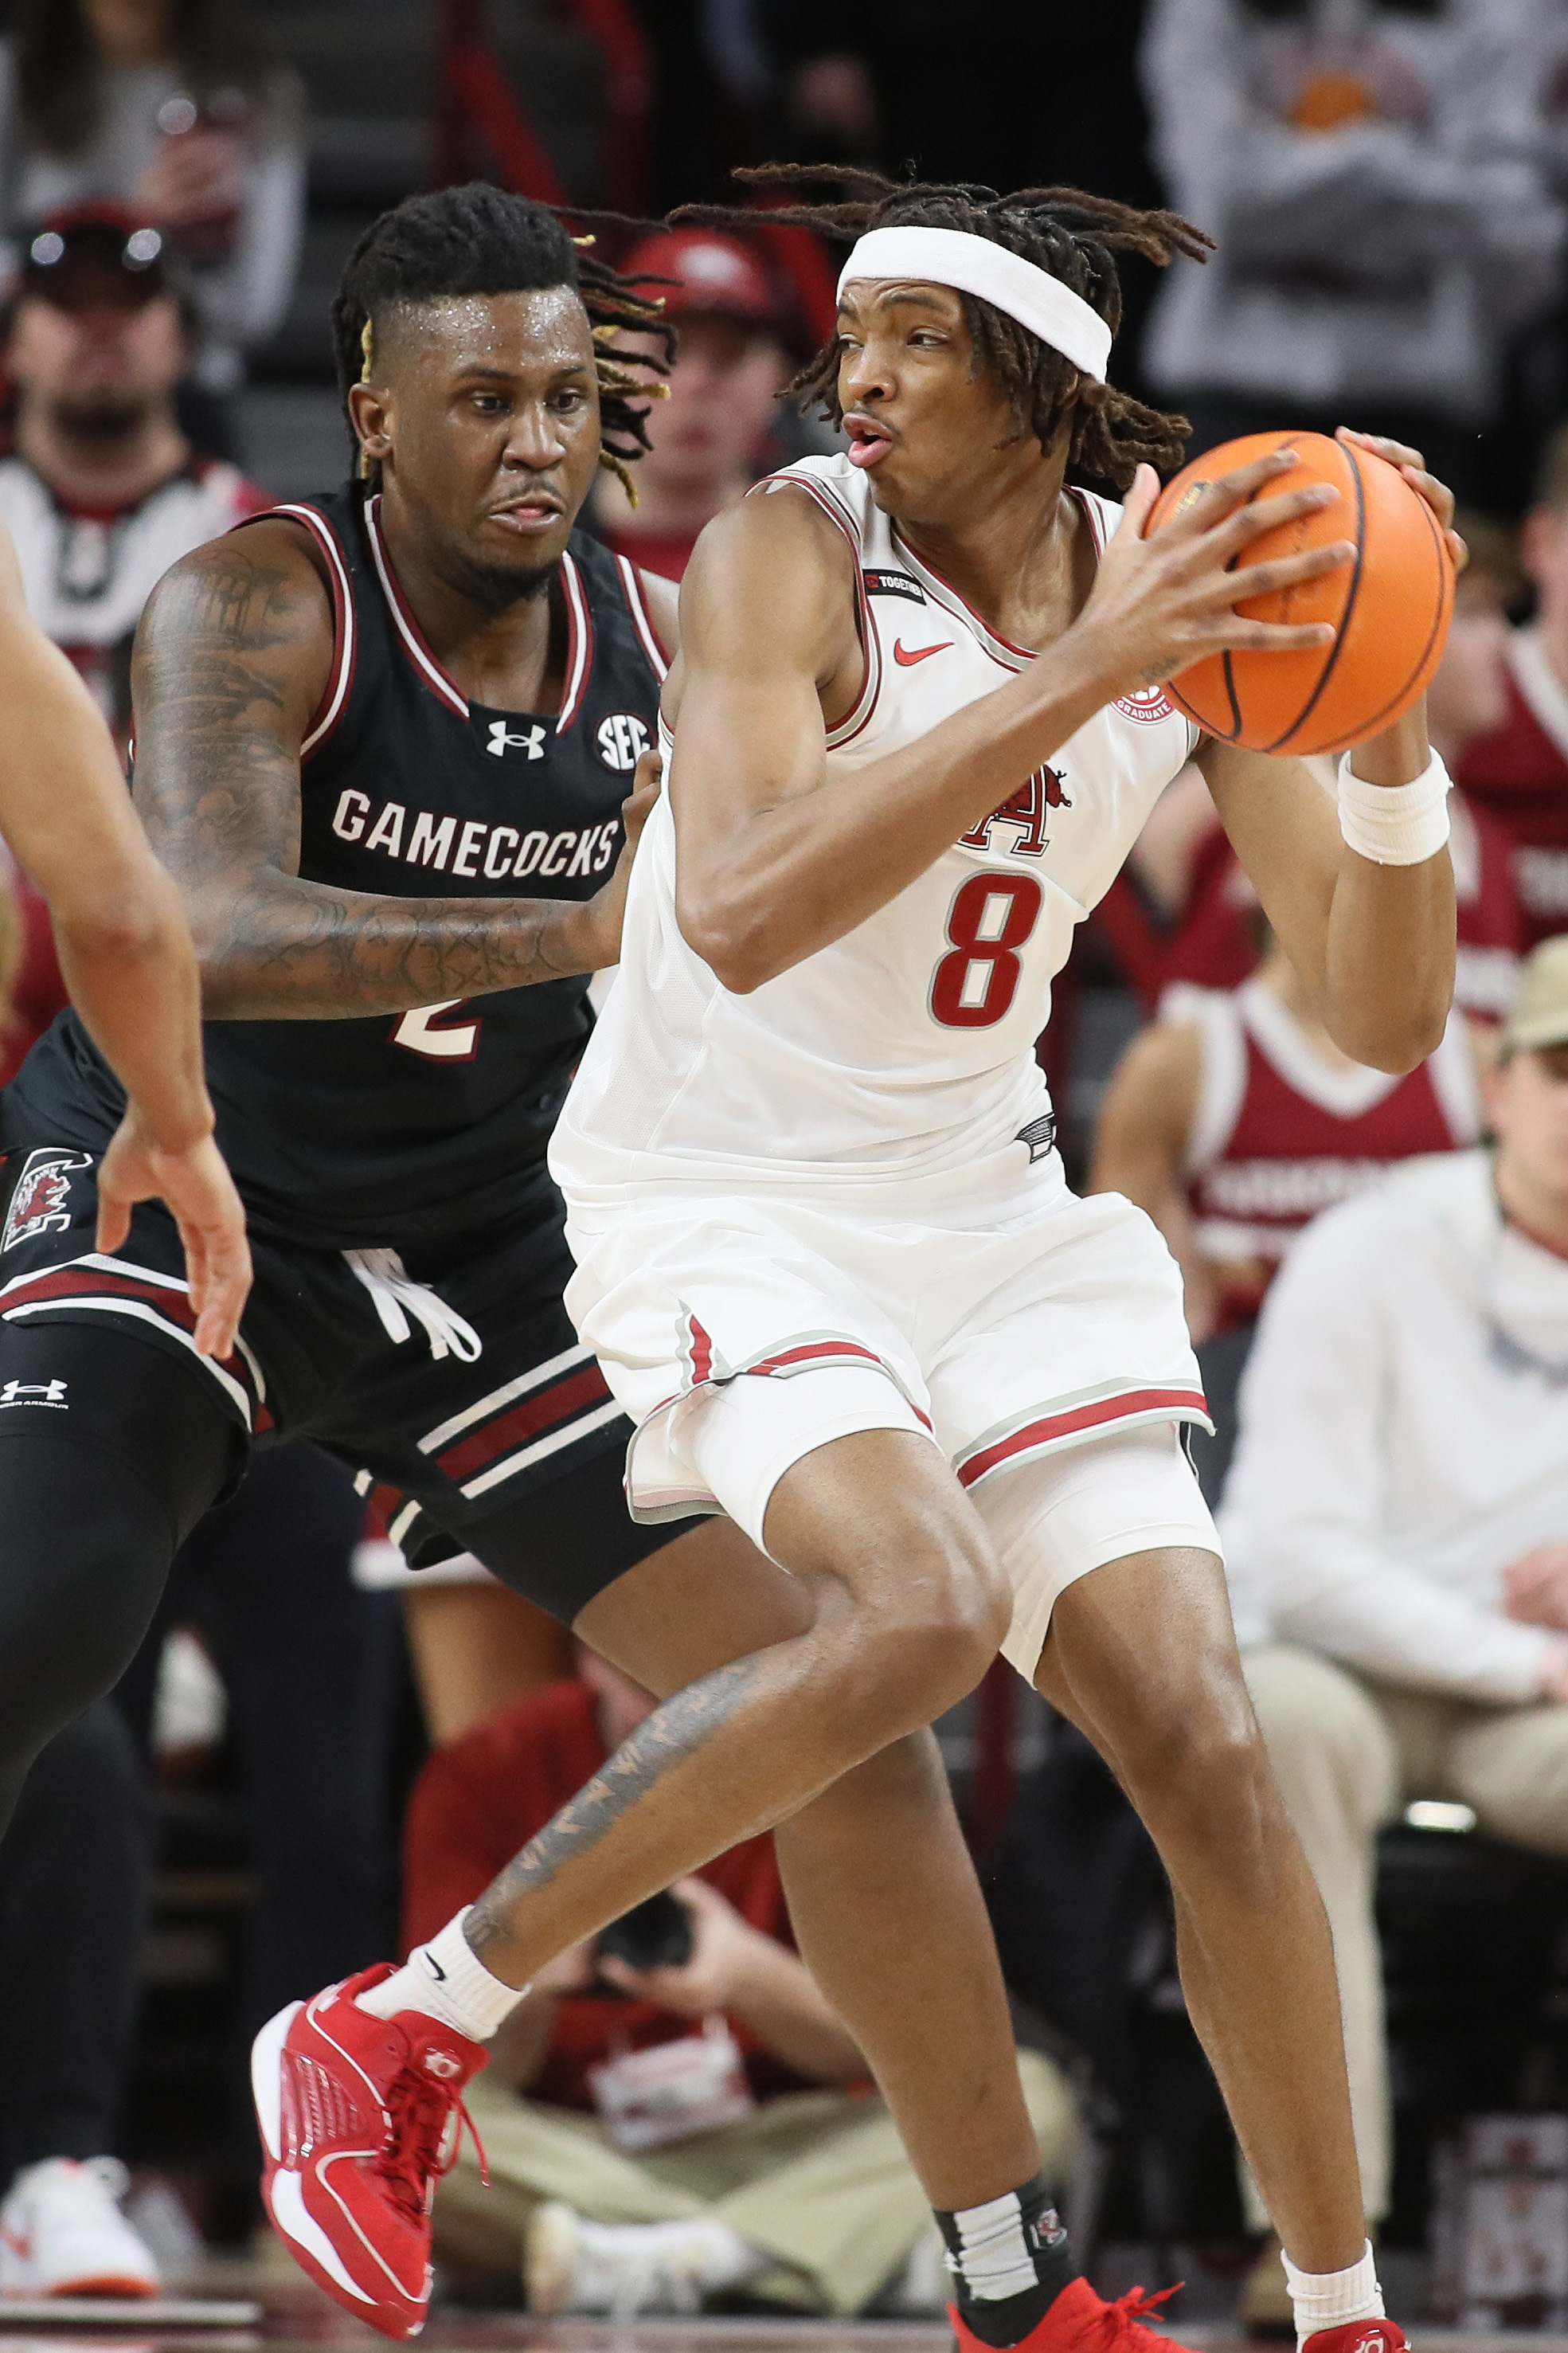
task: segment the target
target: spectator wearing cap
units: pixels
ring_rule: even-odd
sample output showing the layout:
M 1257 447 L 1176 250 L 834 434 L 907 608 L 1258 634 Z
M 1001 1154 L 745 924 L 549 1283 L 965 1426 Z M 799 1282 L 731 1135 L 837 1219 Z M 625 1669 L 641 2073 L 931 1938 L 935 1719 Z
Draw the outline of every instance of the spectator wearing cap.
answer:
M 1414 1799 L 1461 1802 L 1489 1835 L 1544 1852 L 1568 1855 L 1568 939 L 1545 943 L 1528 959 L 1485 1091 L 1495 1146 L 1406 1164 L 1372 1192 L 1325 1215 L 1300 1240 L 1268 1296 L 1241 1393 L 1238 1445 L 1220 1520 L 1247 1677 L 1281 1789 L 1319 1884 L 1333 1931 L 1366 2213 L 1382 2217 L 1390 2196 L 1389 2091 L 1373 1888 L 1375 1831 Z
M 13 454 L 0 461 L 0 513 L 16 544 L 30 612 L 79 670 L 123 748 L 130 730 L 130 660 L 132 638 L 146 598 L 168 565 L 271 501 L 230 464 L 195 453 L 181 427 L 174 396 L 192 357 L 193 314 L 183 289 L 171 275 L 163 234 L 126 207 L 102 202 L 55 214 L 27 237 L 6 332 L 4 360 L 15 398 Z
M 593 522 L 610 546 L 645 569 L 679 581 L 705 524 L 741 496 L 776 457 L 769 448 L 777 396 L 794 372 L 788 346 L 793 331 L 789 303 L 756 251 L 740 237 L 703 228 L 660 232 L 637 246 L 621 267 L 668 282 L 647 290 L 662 294 L 667 314 L 679 324 L 679 348 L 668 381 L 668 398 L 656 400 L 647 417 L 651 447 L 637 467 L 636 508 L 615 478 L 605 476 L 596 493 Z
M 188 272 L 197 325 L 193 373 L 207 438 L 222 448 L 227 427 L 224 407 L 243 380 L 245 353 L 276 331 L 292 290 L 302 232 L 305 170 L 301 91 L 296 77 L 269 64 L 235 0 L 23 0 L 14 33 L 0 45 L 0 237 L 16 247 L 24 225 L 88 199 L 119 199 L 160 232 Z

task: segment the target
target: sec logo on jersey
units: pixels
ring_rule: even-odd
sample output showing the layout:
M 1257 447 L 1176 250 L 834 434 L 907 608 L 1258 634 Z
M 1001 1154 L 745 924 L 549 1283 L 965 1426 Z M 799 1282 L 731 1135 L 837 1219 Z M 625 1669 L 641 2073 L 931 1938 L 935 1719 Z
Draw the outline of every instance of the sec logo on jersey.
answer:
M 634 770 L 640 756 L 649 748 L 651 738 L 648 727 L 640 716 L 620 711 L 606 716 L 600 723 L 596 733 L 596 742 L 600 758 L 613 772 L 627 774 Z

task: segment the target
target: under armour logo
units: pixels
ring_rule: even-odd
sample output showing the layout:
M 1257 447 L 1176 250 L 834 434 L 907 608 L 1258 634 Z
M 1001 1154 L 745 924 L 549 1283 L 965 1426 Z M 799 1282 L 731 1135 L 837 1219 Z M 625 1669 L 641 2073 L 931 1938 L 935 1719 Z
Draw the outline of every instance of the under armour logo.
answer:
M 490 755 L 500 758 L 510 750 L 523 752 L 531 761 L 543 759 L 547 729 L 537 723 L 522 733 L 512 733 L 504 718 L 489 723 L 489 740 L 485 748 Z
M 458 2076 L 462 2072 L 460 2061 L 446 2052 L 432 2049 L 426 2052 L 425 2063 L 426 2070 L 437 2076 L 448 2079 Z
M 12 1377 L 0 1386 L 0 1409 L 16 1406 L 42 1406 L 65 1409 L 68 1383 L 64 1378 L 55 1378 L 41 1384 L 29 1384 Z

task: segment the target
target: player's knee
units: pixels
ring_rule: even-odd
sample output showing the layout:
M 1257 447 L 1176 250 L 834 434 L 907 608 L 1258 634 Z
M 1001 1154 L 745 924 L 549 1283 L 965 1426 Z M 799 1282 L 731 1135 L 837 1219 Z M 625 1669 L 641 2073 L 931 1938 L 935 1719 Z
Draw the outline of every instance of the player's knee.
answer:
M 1005 1577 L 982 1531 L 905 1530 L 872 1602 L 861 1611 L 864 1634 L 858 1662 L 865 1671 L 864 1705 L 877 1707 L 879 1684 L 891 1696 L 887 1738 L 924 1723 L 973 1691 L 995 1656 L 1010 1617 L 1010 1599 Z
M 1118 1751 L 1118 1766 L 1145 1822 L 1156 1838 L 1220 1849 L 1240 1862 L 1258 1852 L 1279 1810 L 1279 1801 L 1268 1754 L 1240 1680 L 1226 1677 L 1220 1685 L 1173 1696 L 1170 1704 L 1152 1704 L 1146 1716 Z

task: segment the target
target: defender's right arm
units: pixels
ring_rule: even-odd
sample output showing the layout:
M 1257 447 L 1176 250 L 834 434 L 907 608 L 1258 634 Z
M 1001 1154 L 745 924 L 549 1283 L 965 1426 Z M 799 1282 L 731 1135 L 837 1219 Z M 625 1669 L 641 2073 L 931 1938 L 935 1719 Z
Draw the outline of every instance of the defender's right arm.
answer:
M 1227 646 L 1283 649 L 1323 644 L 1333 633 L 1320 627 L 1285 628 L 1239 617 L 1235 604 L 1336 568 L 1354 552 L 1342 545 L 1243 569 L 1244 551 L 1263 533 L 1328 502 L 1317 489 L 1258 496 L 1289 468 L 1270 456 L 1226 479 L 1218 522 L 1179 517 L 1145 540 L 1141 533 L 1159 491 L 1152 469 L 1142 467 L 1083 613 L 1028 668 L 903 748 L 857 771 L 852 786 L 827 787 L 822 698 L 830 712 L 854 699 L 832 688 L 860 674 L 852 654 L 855 596 L 851 551 L 836 527 L 802 491 L 783 491 L 742 501 L 705 530 L 681 587 L 681 657 L 667 691 L 679 738 L 671 791 L 679 847 L 677 913 L 683 936 L 729 990 L 746 994 L 847 933 L 898 895 L 1109 702 Z
M 132 676 L 137 719 L 136 805 L 158 854 L 181 888 L 201 965 L 204 1010 L 208 1018 L 330 1018 L 393 1012 L 589 972 L 616 961 L 627 856 L 596 897 L 584 902 L 505 899 L 406 899 L 349 892 L 300 878 L 300 754 L 331 668 L 332 617 L 329 595 L 298 525 L 265 520 L 208 544 L 177 564 L 154 590 L 138 630 Z M 653 797 L 646 790 L 626 808 L 629 845 Z
M 214 1115 L 204 1080 L 196 970 L 176 891 L 150 851 L 131 804 L 107 729 L 76 671 L 27 614 L 19 570 L 8 538 L 0 528 L 0 703 L 6 714 L 0 773 L 0 829 L 48 903 L 63 973 L 72 1001 L 127 1092 L 127 1113 L 100 1166 L 98 1249 L 111 1252 L 124 1241 L 135 1201 L 162 1197 L 176 1219 L 184 1244 L 199 1348 L 220 1357 L 230 1352 L 251 1279 L 242 1207 L 212 1137 Z

